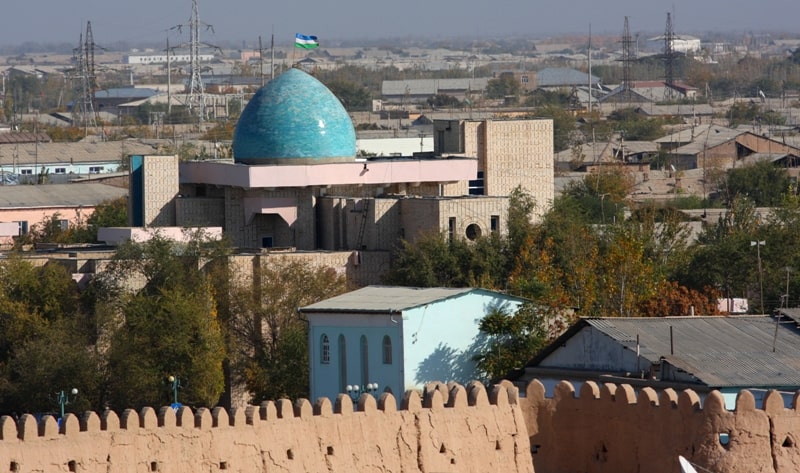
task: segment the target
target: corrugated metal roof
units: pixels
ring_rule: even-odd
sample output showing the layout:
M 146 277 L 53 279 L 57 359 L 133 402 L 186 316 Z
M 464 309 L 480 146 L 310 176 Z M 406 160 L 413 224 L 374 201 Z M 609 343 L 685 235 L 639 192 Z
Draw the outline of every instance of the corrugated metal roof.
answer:
M 382 95 L 386 96 L 411 95 L 434 95 L 443 91 L 483 91 L 488 83 L 489 78 L 461 78 L 459 79 L 427 79 L 405 80 L 387 80 L 382 82 Z
M 95 98 L 112 98 L 133 99 L 137 99 L 150 97 L 159 93 L 157 90 L 147 88 L 125 87 L 123 88 L 113 88 L 105 90 L 100 90 L 95 93 Z
M 545 68 L 536 73 L 538 87 L 556 87 L 563 86 L 586 85 L 590 82 L 586 73 L 570 68 Z M 600 80 L 597 76 L 591 75 L 591 84 L 597 84 Z
M 4 144 L 11 143 L 17 144 L 21 143 L 51 142 L 51 138 L 45 133 L 41 132 L 38 133 L 22 131 L 18 132 L 8 132 L 0 133 L 0 143 Z
M 98 183 L 75 183 L 70 184 L 19 185 L 15 186 L 0 186 L 0 207 L 7 209 L 12 208 L 25 209 L 59 207 L 95 206 L 105 201 L 122 197 L 128 194 L 127 189 Z
M 643 113 L 654 116 L 694 116 L 692 115 L 708 116 L 713 115 L 714 111 L 710 105 L 706 104 L 676 105 L 662 105 L 648 104 L 648 105 L 640 107 L 637 110 Z
M 152 146 L 133 141 L 109 141 L 107 142 L 81 142 L 71 143 L 65 142 L 0 144 L 0 165 L 11 166 L 15 165 L 19 166 L 37 163 L 39 165 L 120 162 L 124 156 L 153 154 L 154 150 Z
M 657 362 L 662 357 L 671 364 L 691 374 L 703 383 L 712 387 L 767 386 L 800 386 L 800 334 L 795 323 L 780 324 L 775 352 L 771 351 L 776 327 L 776 320 L 768 316 L 741 316 L 737 317 L 693 317 L 584 319 L 586 323 L 627 347 L 631 347 L 631 341 L 639 337 L 640 353 L 652 362 Z
M 492 292 L 487 290 L 474 288 L 422 288 L 391 286 L 380 286 L 376 285 L 366 287 L 344 294 L 301 308 L 300 312 L 360 312 L 395 313 L 458 296 L 475 291 Z M 504 296 L 510 299 L 518 299 L 511 296 Z
M 674 150 L 674 154 L 696 155 L 708 149 L 736 139 L 742 133 L 735 130 L 731 130 L 728 132 L 723 131 L 717 132 L 712 132 L 698 138 L 694 141 L 678 148 Z

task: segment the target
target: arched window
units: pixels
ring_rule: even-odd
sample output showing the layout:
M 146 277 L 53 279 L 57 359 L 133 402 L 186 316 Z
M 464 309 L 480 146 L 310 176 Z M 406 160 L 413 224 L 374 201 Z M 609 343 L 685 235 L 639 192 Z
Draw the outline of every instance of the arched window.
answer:
M 347 380 L 347 370 L 346 347 L 346 340 L 344 335 L 340 334 L 338 338 L 339 366 L 339 372 L 340 392 L 346 392 Z
M 387 335 L 383 336 L 382 351 L 382 358 L 384 364 L 392 364 L 392 342 L 391 338 Z
M 320 362 L 323 364 L 330 364 L 330 342 L 328 337 L 326 334 L 322 334 L 321 338 L 320 347 Z
M 369 366 L 368 345 L 368 341 L 366 335 L 362 335 L 360 339 L 361 370 L 361 378 L 362 386 L 365 386 L 371 382 L 369 378 Z

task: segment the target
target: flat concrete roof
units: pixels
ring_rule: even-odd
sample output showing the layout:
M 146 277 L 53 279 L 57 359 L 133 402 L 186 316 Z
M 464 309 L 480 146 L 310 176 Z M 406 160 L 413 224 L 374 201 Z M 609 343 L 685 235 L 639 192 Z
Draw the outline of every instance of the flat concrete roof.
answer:
M 376 159 L 339 163 L 315 164 L 251 165 L 212 161 L 193 161 L 180 164 L 180 183 L 208 184 L 246 188 L 279 188 L 342 185 L 384 185 L 398 183 L 451 182 L 475 179 L 478 165 L 477 158 L 396 158 Z

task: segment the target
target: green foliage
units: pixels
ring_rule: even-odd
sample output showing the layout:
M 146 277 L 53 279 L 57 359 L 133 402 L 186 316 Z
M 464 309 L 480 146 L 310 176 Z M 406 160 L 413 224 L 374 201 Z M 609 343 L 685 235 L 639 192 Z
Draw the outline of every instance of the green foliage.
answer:
M 571 105 L 571 95 L 562 91 L 552 91 L 541 89 L 536 89 L 528 95 L 525 100 L 525 106 L 539 107 L 546 106 L 550 106 L 564 109 Z
M 366 88 L 358 83 L 343 79 L 336 79 L 324 83 L 331 91 L 342 103 L 348 111 L 359 110 L 369 110 L 371 103 L 371 92 Z
M 247 283 L 235 285 L 227 315 L 229 331 L 233 377 L 244 382 L 255 401 L 270 399 L 308 397 L 308 367 L 307 321 L 301 319 L 296 309 L 339 294 L 346 290 L 345 278 L 330 268 L 321 268 L 297 261 L 272 261 L 261 268 L 255 285 Z
M 572 136 L 577 128 L 575 118 L 567 111 L 559 106 L 551 105 L 547 105 L 539 108 L 536 112 L 536 117 L 551 118 L 553 121 L 554 132 L 553 130 L 554 148 L 555 153 L 568 149 L 572 143 Z
M 665 121 L 660 118 L 650 118 L 644 117 L 635 112 L 633 108 L 614 110 L 609 116 L 609 121 L 612 121 L 614 129 L 624 134 L 624 139 L 635 141 L 652 141 L 665 135 L 664 129 Z
M 450 95 L 444 94 L 438 94 L 427 99 L 427 103 L 432 109 L 441 108 L 457 108 L 462 106 L 462 102 L 460 102 L 457 98 Z
M 57 263 L 35 266 L 31 262 L 14 255 L 0 262 L 0 413 L 28 411 L 33 413 L 53 410 L 52 400 L 47 397 L 57 387 L 56 382 L 66 382 L 71 378 L 77 381 L 87 380 L 87 388 L 96 385 L 93 381 L 97 368 L 93 363 L 91 352 L 87 351 L 90 335 L 77 287 L 65 267 Z
M 183 386 L 180 399 L 183 403 L 196 406 L 214 406 L 224 388 L 222 364 L 227 355 L 222 328 L 217 318 L 216 283 L 202 270 L 203 264 L 225 256 L 228 250 L 224 244 L 208 242 L 203 234 L 190 235 L 189 243 L 177 244 L 158 235 L 144 243 L 129 242 L 119 247 L 106 272 L 94 280 L 94 291 L 100 304 L 106 304 L 123 317 L 110 339 L 108 354 L 109 377 L 108 382 L 108 400 L 114 408 L 136 407 L 165 404 L 171 399 L 164 379 L 171 375 L 179 377 Z M 131 281 L 142 281 L 139 289 L 131 288 Z
M 751 165 L 728 170 L 726 179 L 722 189 L 725 198 L 730 201 L 737 195 L 748 196 L 756 206 L 765 207 L 779 206 L 782 202 L 784 194 L 791 190 L 791 183 L 787 171 L 765 160 Z
M 485 92 L 486 97 L 490 99 L 502 99 L 506 97 L 513 96 L 515 97 L 519 95 L 521 91 L 521 87 L 518 80 L 514 76 L 513 74 L 501 74 L 500 76 L 489 80 L 486 87 Z
M 493 307 L 481 321 L 479 327 L 481 332 L 489 337 L 488 348 L 476 357 L 477 366 L 493 380 L 501 380 L 514 370 L 521 369 L 532 356 L 544 346 L 546 340 L 545 319 L 540 308 L 527 301 L 512 314 L 507 313 L 503 308 Z
M 384 279 L 387 284 L 417 287 L 473 287 L 477 286 L 494 289 L 503 287 L 508 269 L 507 253 L 504 249 L 506 243 L 496 234 L 477 238 L 474 243 L 461 238 L 450 239 L 447 235 L 439 233 L 431 233 L 421 237 L 413 244 L 403 240 L 401 248 L 395 255 L 391 269 Z
M 207 283 L 196 288 L 183 284 L 170 284 L 154 295 L 150 291 L 137 293 L 127 300 L 123 309 L 124 322 L 112 339 L 109 354 L 109 402 L 116 408 L 166 405 L 171 400 L 164 381 L 171 375 L 179 376 L 183 387 L 179 399 L 184 404 L 209 407 L 215 405 L 224 387 L 222 364 L 226 354 L 221 328 L 215 316 L 214 301 L 210 288 Z
M 59 406 L 57 402 L 56 392 L 63 389 L 67 391 L 80 386 L 79 395 L 72 400 L 67 411 L 77 413 L 94 408 L 102 404 L 102 389 L 103 370 L 100 357 L 91 347 L 91 341 L 87 336 L 86 327 L 82 326 L 79 319 L 74 317 L 56 319 L 42 328 L 35 337 L 19 343 L 13 357 L 9 361 L 5 374 L 13 384 L 4 391 L 0 386 L 0 398 L 4 399 L 2 410 L 12 409 L 19 413 L 26 412 L 58 412 Z
M 735 127 L 742 124 L 748 124 L 781 125 L 785 124 L 785 118 L 777 112 L 767 109 L 758 103 L 750 102 L 736 102 L 730 108 L 728 112 L 730 127 Z M 756 91 L 758 90 L 758 86 L 756 86 Z
M 570 183 L 562 194 L 565 197 L 573 199 L 579 206 L 590 221 L 603 224 L 621 219 L 624 208 L 624 201 L 627 197 L 633 185 L 631 177 L 623 168 L 607 167 L 587 175 L 581 180 Z

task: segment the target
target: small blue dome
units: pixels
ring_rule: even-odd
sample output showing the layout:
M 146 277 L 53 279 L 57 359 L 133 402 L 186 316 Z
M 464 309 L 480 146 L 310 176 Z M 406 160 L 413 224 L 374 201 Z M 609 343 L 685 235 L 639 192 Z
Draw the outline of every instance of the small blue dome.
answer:
M 356 139 L 353 124 L 348 114 L 336 96 L 317 79 L 298 69 L 292 68 L 271 81 L 264 87 L 258 90 L 242 112 L 234 132 L 233 143 L 234 162 L 248 164 L 301 164 L 346 161 L 352 161 L 356 153 Z

